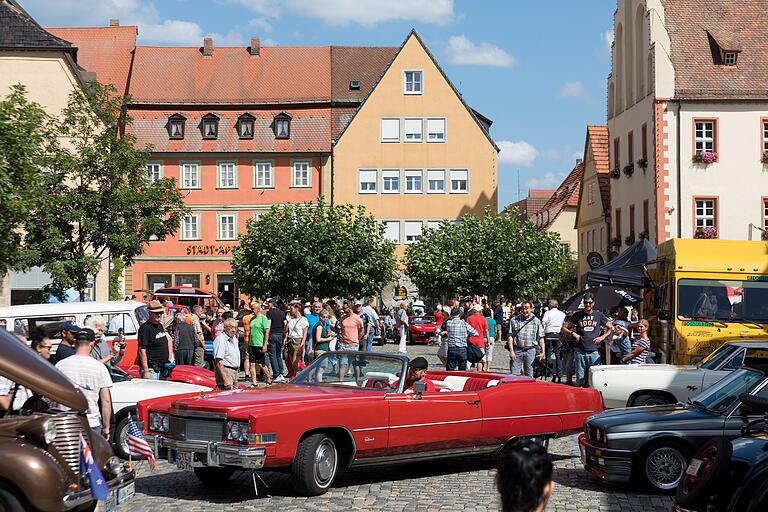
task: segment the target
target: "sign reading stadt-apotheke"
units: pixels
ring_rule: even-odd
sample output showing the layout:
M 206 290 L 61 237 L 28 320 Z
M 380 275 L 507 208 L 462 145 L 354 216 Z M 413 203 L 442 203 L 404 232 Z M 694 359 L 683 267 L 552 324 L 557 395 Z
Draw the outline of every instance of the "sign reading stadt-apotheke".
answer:
M 190 256 L 221 256 L 230 255 L 232 251 L 232 246 L 228 245 L 216 245 L 212 244 L 210 245 L 191 245 L 187 246 L 186 254 Z

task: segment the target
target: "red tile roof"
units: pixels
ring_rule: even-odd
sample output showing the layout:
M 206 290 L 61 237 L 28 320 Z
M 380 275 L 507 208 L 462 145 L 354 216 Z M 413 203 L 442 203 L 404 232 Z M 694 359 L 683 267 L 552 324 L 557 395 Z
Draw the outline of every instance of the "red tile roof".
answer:
M 399 48 L 395 47 L 365 47 L 343 46 L 331 46 L 331 59 L 332 97 L 334 102 L 349 102 L 360 103 L 368 96 L 394 58 Z M 351 80 L 358 80 L 360 86 L 359 90 L 350 90 L 350 84 Z
M 537 214 L 547 202 L 554 193 L 555 189 L 529 189 L 527 197 L 509 205 L 509 208 L 517 208 L 520 214 L 520 218 L 524 220 L 531 219 L 535 220 Z
M 70 42 L 78 48 L 77 55 L 77 64 L 88 71 L 94 72 L 98 81 L 105 84 L 112 84 L 121 95 L 127 92 L 133 54 L 136 44 L 137 26 L 111 26 L 109 27 L 79 28 L 47 28 L 46 30 L 60 38 Z
M 134 104 L 280 104 L 331 101 L 331 63 L 329 47 L 261 47 L 260 56 L 254 57 L 249 54 L 247 47 L 216 47 L 211 58 L 203 57 L 201 49 L 194 47 L 159 47 L 137 46 L 130 88 Z
M 540 210 L 544 215 L 544 223 L 538 227 L 541 230 L 546 229 L 554 222 L 565 207 L 578 207 L 579 190 L 584 168 L 584 163 L 579 161 L 557 189 L 556 191 Z
M 152 145 L 155 152 L 330 152 L 331 147 L 330 115 L 330 108 L 320 109 L 260 110 L 249 111 L 256 119 L 254 123 L 254 140 L 239 140 L 235 127 L 238 117 L 247 111 L 155 110 L 131 109 L 129 113 L 134 120 L 127 130 L 135 136 L 137 148 Z M 200 128 L 201 118 L 207 113 L 213 113 L 219 116 L 219 137 L 214 140 L 203 140 Z M 289 139 L 276 139 L 271 126 L 274 116 L 284 111 L 292 115 Z M 186 117 L 184 140 L 170 140 L 166 127 L 169 116 L 179 112 Z
M 768 19 L 765 0 L 663 0 L 666 25 L 671 41 L 670 55 L 675 69 L 675 97 L 683 99 L 768 99 L 768 50 Z M 722 66 L 719 45 L 732 46 L 723 50 L 740 50 L 736 66 Z
M 603 211 L 610 211 L 610 183 L 609 140 L 609 132 L 607 126 L 599 126 L 591 125 L 587 127 L 587 138 L 585 142 L 585 156 L 587 152 L 587 146 L 591 146 L 592 154 L 595 160 L 596 169 L 603 207 Z

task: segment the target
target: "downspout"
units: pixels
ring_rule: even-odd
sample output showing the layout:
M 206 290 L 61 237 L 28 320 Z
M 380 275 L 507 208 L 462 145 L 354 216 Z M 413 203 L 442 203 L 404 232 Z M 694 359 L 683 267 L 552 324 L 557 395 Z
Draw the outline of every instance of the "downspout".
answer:
M 682 238 L 682 213 L 681 209 L 682 203 L 681 193 L 682 189 L 681 180 L 681 135 L 680 131 L 681 123 L 681 118 L 680 114 L 681 110 L 681 100 L 676 100 L 677 105 L 676 126 L 676 158 L 677 174 L 676 172 L 677 204 L 676 208 L 677 212 L 677 238 Z
M 334 191 L 335 183 L 335 167 L 334 162 L 335 146 L 337 141 L 333 140 L 332 139 L 331 144 L 332 144 L 330 157 L 331 163 L 331 172 L 330 195 L 330 206 L 333 207 L 334 203 L 335 189 Z

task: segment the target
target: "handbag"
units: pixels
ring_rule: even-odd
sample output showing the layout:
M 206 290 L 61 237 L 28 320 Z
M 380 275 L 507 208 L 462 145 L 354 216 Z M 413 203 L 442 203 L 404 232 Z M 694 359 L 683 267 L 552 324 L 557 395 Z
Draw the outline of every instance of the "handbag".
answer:
M 536 317 L 532 316 L 522 324 L 519 329 L 515 330 L 514 333 L 510 332 L 510 337 L 512 338 L 516 338 L 520 331 L 530 322 Z M 509 351 L 509 345 L 508 343 L 504 343 L 504 347 Z M 510 319 L 510 330 L 512 323 L 512 319 Z
M 481 361 L 485 355 L 483 350 L 476 346 L 468 342 L 467 347 L 467 361 L 471 363 L 475 364 Z

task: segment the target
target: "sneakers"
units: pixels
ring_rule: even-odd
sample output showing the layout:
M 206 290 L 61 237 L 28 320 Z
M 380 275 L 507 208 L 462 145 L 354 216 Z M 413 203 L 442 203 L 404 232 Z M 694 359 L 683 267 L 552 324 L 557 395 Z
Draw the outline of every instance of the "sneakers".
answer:
M 273 382 L 277 383 L 281 383 L 286 381 L 286 378 L 281 374 L 274 378 Z

